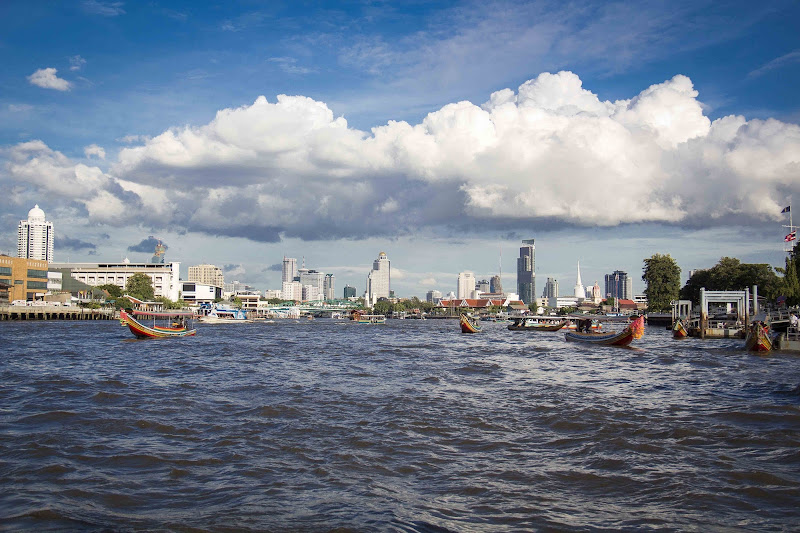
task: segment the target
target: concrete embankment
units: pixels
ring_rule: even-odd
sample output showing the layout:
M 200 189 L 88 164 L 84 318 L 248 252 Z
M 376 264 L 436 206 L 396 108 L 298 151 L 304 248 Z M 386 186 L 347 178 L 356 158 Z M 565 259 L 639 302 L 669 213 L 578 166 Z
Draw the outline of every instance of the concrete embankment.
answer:
M 0 305 L 0 321 L 15 320 L 111 320 L 115 318 L 115 310 L 111 309 L 93 309 L 77 307 L 51 306 L 53 305 L 37 306 L 28 306 Z

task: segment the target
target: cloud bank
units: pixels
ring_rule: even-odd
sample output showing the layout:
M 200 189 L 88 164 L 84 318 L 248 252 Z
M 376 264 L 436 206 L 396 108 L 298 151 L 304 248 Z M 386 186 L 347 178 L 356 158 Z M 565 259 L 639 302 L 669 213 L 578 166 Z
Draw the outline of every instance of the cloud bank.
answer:
M 800 195 L 800 127 L 775 120 L 747 120 L 740 115 L 708 120 L 689 77 L 678 75 L 619 102 L 601 101 L 573 72 L 544 73 L 516 88 L 494 92 L 482 106 L 465 101 L 449 104 L 427 115 L 419 124 L 391 121 L 368 132 L 350 128 L 343 117 L 336 117 L 325 103 L 302 96 L 279 95 L 273 104 L 261 95 L 252 105 L 222 110 L 206 125 L 171 129 L 121 151 L 107 171 L 75 163 L 37 140 L 6 149 L 5 179 L 26 183 L 85 205 L 90 221 L 124 225 L 144 219 L 198 232 L 276 243 L 287 236 L 310 240 L 400 235 L 473 226 L 508 231 L 549 225 L 610 226 L 648 222 L 696 226 L 775 220 L 790 194 Z

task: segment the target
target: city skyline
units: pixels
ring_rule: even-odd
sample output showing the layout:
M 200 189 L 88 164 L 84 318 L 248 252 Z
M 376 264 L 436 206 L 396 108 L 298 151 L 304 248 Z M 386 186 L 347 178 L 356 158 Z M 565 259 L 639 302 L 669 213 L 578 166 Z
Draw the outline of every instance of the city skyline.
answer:
M 793 23 L 800 15 L 797 2 L 725 5 L 691 2 L 626 6 L 587 1 L 566 5 L 541 2 L 337 3 L 318 5 L 231 3 L 223 7 L 181 2 L 149 3 L 91 1 L 41 4 L 11 0 L 0 7 L 0 58 L 0 185 L 10 193 L 0 199 L 0 250 L 15 250 L 13 229 L 33 204 L 39 204 L 56 224 L 55 261 L 148 261 L 158 239 L 182 265 L 216 264 L 231 278 L 264 289 L 279 289 L 281 256 L 304 257 L 310 265 L 361 291 L 375 254 L 384 249 L 392 259 L 392 288 L 398 296 L 424 296 L 428 290 L 454 291 L 458 272 L 471 271 L 481 280 L 500 273 L 507 293 L 516 288 L 515 266 L 520 240 L 536 238 L 536 275 L 572 287 L 576 260 L 588 287 L 614 270 L 626 271 L 640 294 L 643 260 L 656 253 L 670 253 L 680 265 L 684 282 L 690 269 L 710 268 L 725 255 L 750 263 L 784 264 L 782 209 L 800 196 L 800 106 L 792 89 L 800 79 L 800 41 Z

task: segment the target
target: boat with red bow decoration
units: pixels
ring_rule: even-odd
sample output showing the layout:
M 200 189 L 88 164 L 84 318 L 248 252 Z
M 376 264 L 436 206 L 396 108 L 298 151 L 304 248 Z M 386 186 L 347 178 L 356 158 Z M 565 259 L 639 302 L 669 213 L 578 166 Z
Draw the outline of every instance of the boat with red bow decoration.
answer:
M 128 327 L 137 338 L 161 338 L 195 336 L 197 330 L 190 328 L 191 321 L 194 316 L 191 312 L 182 311 L 160 312 L 140 311 L 129 309 L 120 310 L 120 324 Z M 152 325 L 149 324 L 152 318 Z
M 673 338 L 680 339 L 688 337 L 688 331 L 684 325 L 682 318 L 677 318 L 674 323 L 672 330 L 673 334 Z
M 460 316 L 460 325 L 462 333 L 475 333 L 480 331 L 481 327 L 478 322 L 478 318 L 473 318 L 463 313 Z
M 745 350 L 758 353 L 769 353 L 773 347 L 773 342 L 770 333 L 770 328 L 762 323 L 760 322 L 755 322 L 750 325 L 745 342 Z
M 600 333 L 572 331 L 565 333 L 565 337 L 567 341 L 574 341 L 600 345 L 615 346 L 629 346 L 633 340 L 640 339 L 644 334 L 644 317 L 640 316 L 629 323 L 625 329 L 619 332 Z

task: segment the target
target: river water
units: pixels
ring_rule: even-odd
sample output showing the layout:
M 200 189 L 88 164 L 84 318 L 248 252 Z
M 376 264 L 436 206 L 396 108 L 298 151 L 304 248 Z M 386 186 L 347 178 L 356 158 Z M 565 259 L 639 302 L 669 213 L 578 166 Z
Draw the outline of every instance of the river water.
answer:
M 131 531 L 419 531 L 656 530 L 797 531 L 800 525 L 800 356 L 781 354 L 759 357 L 743 352 L 743 341 L 673 340 L 665 329 L 653 327 L 631 348 L 591 347 L 565 342 L 563 333 L 510 332 L 503 323 L 484 323 L 481 333 L 464 335 L 454 320 L 395 320 L 383 325 L 360 325 L 345 321 L 322 320 L 199 326 L 196 338 L 136 340 L 116 322 L 5 322 L 0 328 L 0 530 Z

